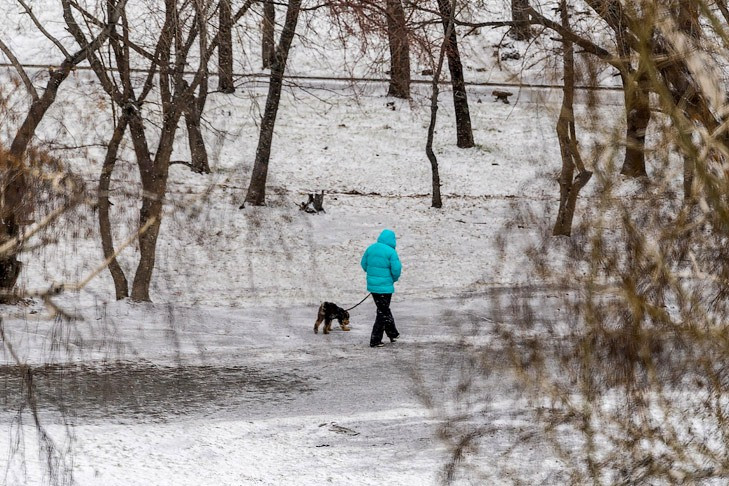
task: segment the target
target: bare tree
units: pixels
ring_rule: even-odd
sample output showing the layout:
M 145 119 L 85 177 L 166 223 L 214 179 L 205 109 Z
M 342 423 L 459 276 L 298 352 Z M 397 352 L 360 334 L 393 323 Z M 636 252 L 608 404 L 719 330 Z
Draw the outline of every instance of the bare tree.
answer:
M 431 163 L 432 185 L 432 194 L 431 207 L 438 208 L 442 208 L 442 201 L 440 187 L 440 181 L 439 168 L 437 158 L 433 150 L 433 145 L 434 135 L 437 118 L 439 88 L 439 84 L 448 43 L 451 33 L 454 28 L 454 22 L 451 16 L 446 27 L 444 37 L 439 50 L 438 59 L 434 71 L 431 87 L 430 112 L 430 119 L 427 136 L 426 147 L 426 155 Z M 456 0 L 453 0 L 450 8 L 454 9 Z
M 98 216 L 103 255 L 108 262 L 108 267 L 114 283 L 116 300 L 120 300 L 129 296 L 128 281 L 117 259 L 114 247 L 110 217 L 110 206 L 109 193 L 112 175 L 116 162 L 120 145 L 122 141 L 128 125 L 128 117 L 124 113 L 117 121 L 112 136 L 108 144 L 106 156 L 103 164 L 98 186 Z
M 273 0 L 263 0 L 263 15 L 261 27 L 262 33 L 262 66 L 265 70 L 271 68 L 275 59 L 275 22 L 276 18 L 275 5 Z
M 588 3 L 595 13 L 606 22 L 614 32 L 618 58 L 620 59 L 621 69 L 619 70 L 623 86 L 626 117 L 626 138 L 625 143 L 626 149 L 621 174 L 631 177 L 647 176 L 645 160 L 645 134 L 651 118 L 649 95 L 646 85 L 646 74 L 639 64 L 637 71 L 633 66 L 632 51 L 634 37 L 629 24 L 630 18 L 624 15 L 622 6 L 618 0 L 590 0 Z
M 449 32 L 448 25 L 454 25 L 454 9 L 447 0 L 437 0 L 440 15 L 444 30 L 447 35 L 446 56 L 447 56 L 453 93 L 454 107 L 456 120 L 457 146 L 460 148 L 470 148 L 475 145 L 473 135 L 464 78 L 462 65 L 457 43 L 457 34 L 454 26 Z
M 233 24 L 232 17 L 231 0 L 220 0 L 219 5 L 219 31 L 220 41 L 218 49 L 218 70 L 219 82 L 218 89 L 224 93 L 233 93 L 235 90 L 233 79 L 233 49 L 232 34 Z
M 561 25 L 548 19 L 533 8 L 529 7 L 528 12 L 531 20 L 570 38 L 573 43 L 580 46 L 585 52 L 592 55 L 616 68 L 621 78 L 625 103 L 626 133 L 623 144 L 626 148 L 621 173 L 629 177 L 642 177 L 646 175 L 645 150 L 645 135 L 651 119 L 651 112 L 646 70 L 638 60 L 636 69 L 633 61 L 636 46 L 635 25 L 630 25 L 635 19 L 625 15 L 622 4 L 617 0 L 588 0 L 587 3 L 595 14 L 609 26 L 615 35 L 616 52 L 613 53 L 586 37 L 579 36 L 573 31 L 565 32 Z
M 529 0 L 511 0 L 511 7 L 512 21 L 514 24 L 508 33 L 515 39 L 520 40 L 529 40 L 532 36 L 529 13 Z
M 260 206 L 265 204 L 265 191 L 274 127 L 279 106 L 285 68 L 288 56 L 296 30 L 302 0 L 289 0 L 286 16 L 281 36 L 275 52 L 274 62 L 271 67 L 271 72 L 269 80 L 269 88 L 262 120 L 253 170 L 245 201 L 250 204 Z
M 184 112 L 184 116 L 188 135 L 188 139 L 191 157 L 190 166 L 193 172 L 204 174 L 210 174 L 207 151 L 201 128 L 201 121 L 208 93 L 208 85 L 207 76 L 203 76 L 198 87 L 198 95 L 190 94 L 190 98 L 185 105 Z M 183 80 L 183 88 L 188 92 L 189 84 Z
M 580 154 L 577 141 L 573 106 L 575 85 L 574 49 L 573 44 L 569 39 L 563 39 L 563 100 L 556 128 L 559 142 L 562 161 L 562 167 L 559 180 L 560 190 L 560 204 L 556 222 L 553 231 L 554 235 L 570 236 L 577 198 L 580 191 L 587 183 L 592 176 L 592 172 L 586 170 Z M 566 0 L 561 0 L 560 11 L 562 27 L 566 30 L 570 30 L 568 6 Z M 573 179 L 575 169 L 579 170 L 577 176 Z
M 498 344 L 469 351 L 476 334 L 465 343 L 462 373 L 453 380 L 458 385 L 449 401 L 461 407 L 444 429 L 454 459 L 448 467 L 462 468 L 463 452 L 494 444 L 485 411 L 492 392 L 487 380 L 497 365 L 494 353 L 510 364 L 499 372 L 499 379 L 514 379 L 514 399 L 527 404 L 525 423 L 534 424 L 513 435 L 508 452 L 536 448 L 559 464 L 553 479 L 560 484 L 708 484 L 724 482 L 729 470 L 729 451 L 723 438 L 729 435 L 725 398 L 729 393 L 729 369 L 721 364 L 728 360 L 729 341 L 724 324 L 729 318 L 729 257 L 726 242 L 729 237 L 728 179 L 724 169 L 729 152 L 729 140 L 721 114 L 727 113 L 726 80 L 716 66 L 725 63 L 727 53 L 704 41 L 709 37 L 729 46 L 727 28 L 710 2 L 618 2 L 626 9 L 617 11 L 628 25 L 630 54 L 645 75 L 645 87 L 659 108 L 651 114 L 657 121 L 650 152 L 655 171 L 650 184 L 628 193 L 614 181 L 623 155 L 617 148 L 624 141 L 622 120 L 613 120 L 604 106 L 587 105 L 588 113 L 606 123 L 606 138 L 596 145 L 595 180 L 599 187 L 571 239 L 555 239 L 547 228 L 529 249 L 528 279 L 552 289 L 545 294 L 510 292 L 493 298 L 493 314 L 473 324 L 474 333 L 490 324 L 489 337 L 499 336 Z M 695 182 L 693 198 L 699 204 L 687 204 L 676 189 L 681 160 L 690 162 Z M 560 23 L 558 33 L 586 50 L 595 47 Z M 698 6 L 698 21 L 682 22 L 681 8 Z M 497 462 L 490 450 L 476 466 L 491 472 Z M 545 214 L 530 214 L 544 222 Z
M 122 32 L 111 37 L 112 59 L 116 71 L 108 71 L 98 55 L 89 55 L 90 63 L 103 88 L 122 113 L 121 123 L 118 123 L 112 142 L 120 139 L 125 122 L 130 133 L 142 186 L 142 203 L 139 216 L 139 227 L 146 229 L 138 234 L 140 257 L 132 284 L 131 299 L 139 301 L 150 301 L 149 289 L 155 262 L 156 245 L 161 223 L 174 142 L 181 117 L 193 108 L 201 113 L 206 91 L 207 65 L 220 41 L 219 34 L 209 38 L 206 21 L 209 5 L 203 2 L 179 2 L 175 0 L 166 0 L 163 23 L 157 37 L 154 52 L 148 52 L 134 42 L 126 11 L 122 10 Z M 82 47 L 88 44 L 86 36 L 73 15 L 79 7 L 69 0 L 62 0 L 66 25 L 76 41 Z M 159 93 L 161 126 L 146 122 L 148 114 L 144 112 L 148 98 L 153 93 Z M 133 53 L 150 63 L 145 80 L 139 88 L 132 67 Z M 191 58 L 192 47 L 197 43 L 200 53 L 197 70 L 188 78 L 187 69 Z M 110 170 L 116 147 L 111 143 L 104 171 Z M 100 197 L 109 192 L 103 173 L 100 183 Z M 123 295 L 122 279 L 117 276 L 115 282 L 118 297 Z M 251 5 L 249 0 L 236 15 L 234 21 L 240 18 Z M 105 244 L 105 257 L 110 258 L 113 254 L 113 245 Z M 157 137 L 156 151 L 151 151 L 149 140 Z M 194 91 L 200 87 L 204 93 L 197 97 Z M 193 146 L 192 157 L 200 157 Z M 88 18 L 90 14 L 82 10 L 81 14 Z M 191 143 L 200 143 L 193 135 Z M 195 167 L 195 160 L 186 165 Z
M 399 98 L 408 99 L 410 96 L 410 83 L 411 79 L 410 70 L 410 50 L 407 26 L 405 12 L 401 0 L 386 0 L 386 6 L 387 30 L 388 35 L 390 56 L 390 81 L 388 91 L 388 95 Z
M 59 50 L 65 58 L 58 68 L 49 70 L 49 77 L 42 95 L 38 93 L 21 63 L 5 43 L 0 41 L 0 47 L 18 72 L 32 100 L 29 109 L 10 146 L 8 156 L 3 158 L 4 162 L 0 179 L 0 243 L 18 239 L 25 218 L 23 211 L 27 207 L 24 203 L 28 188 L 24 158 L 37 129 L 47 112 L 54 102 L 61 85 L 76 66 L 104 45 L 118 19 L 126 0 L 109 2 L 109 14 L 106 22 L 100 22 L 101 30 L 93 39 L 75 53 L 70 53 L 59 40 L 54 37 L 44 28 L 31 9 L 23 0 L 18 1 L 35 25 Z M 0 294 L 7 296 L 11 295 L 20 273 L 21 265 L 16 252 L 11 252 L 0 258 Z

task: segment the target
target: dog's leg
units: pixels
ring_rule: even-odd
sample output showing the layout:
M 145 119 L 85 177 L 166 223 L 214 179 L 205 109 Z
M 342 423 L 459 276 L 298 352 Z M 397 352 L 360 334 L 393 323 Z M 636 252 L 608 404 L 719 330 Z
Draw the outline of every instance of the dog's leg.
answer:
M 331 330 L 331 319 L 325 319 L 323 334 L 329 334 L 330 330 Z
M 319 328 L 320 325 L 324 319 L 324 314 L 323 303 L 318 310 L 317 319 L 314 326 L 314 331 L 317 335 Z

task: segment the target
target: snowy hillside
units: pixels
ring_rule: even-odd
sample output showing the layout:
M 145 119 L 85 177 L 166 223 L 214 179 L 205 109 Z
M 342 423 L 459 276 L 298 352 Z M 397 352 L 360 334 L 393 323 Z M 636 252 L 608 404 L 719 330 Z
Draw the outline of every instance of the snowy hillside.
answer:
M 4 339 L 21 358 L 39 370 L 41 421 L 62 454 L 53 467 L 61 476 L 49 477 L 32 419 L 18 412 L 20 383 L 9 366 L 16 360 L 6 345 L 0 353 L 0 457 L 9 459 L 0 472 L 4 484 L 40 484 L 58 479 L 82 485 L 226 485 L 259 484 L 414 485 L 438 483 L 450 449 L 438 437 L 444 418 L 423 401 L 424 390 L 434 391 L 448 405 L 463 348 L 492 340 L 491 328 L 470 325 L 511 317 L 492 315 L 489 297 L 523 285 L 548 300 L 559 291 L 540 288 L 527 272 L 525 250 L 538 240 L 558 209 L 559 148 L 554 130 L 560 99 L 556 90 L 526 89 L 515 93 L 516 103 L 495 102 L 488 86 L 468 88 L 476 148 L 456 149 L 451 91 L 443 90 L 435 143 L 440 163 L 444 208 L 430 208 L 431 172 L 424 150 L 429 113 L 429 86 L 416 85 L 410 102 L 385 97 L 386 84 L 299 80 L 287 82 L 278 116 L 269 171 L 267 206 L 240 209 L 250 177 L 266 93 L 265 82 L 241 78 L 236 94 L 211 93 L 203 119 L 212 173 L 199 176 L 180 164 L 172 166 L 152 285 L 152 303 L 115 302 L 112 280 L 105 270 L 79 292 L 65 292 L 55 300 L 74 320 L 53 320 L 40 300 L 2 308 Z M 40 129 L 38 144 L 49 148 L 85 181 L 89 198 L 95 197 L 99 173 L 113 125 L 109 102 L 90 71 L 78 70 L 69 78 Z M 526 429 L 529 407 L 497 371 L 483 385 L 493 387 L 495 399 L 482 415 L 495 428 L 488 446 L 463 462 L 492 468 L 473 467 L 457 478 L 463 484 L 510 484 L 513 473 L 529 484 L 562 484 L 562 465 L 543 448 L 511 447 Z M 382 349 L 369 349 L 368 341 L 375 310 L 371 299 L 352 311 L 352 331 L 317 336 L 311 331 L 319 303 L 327 299 L 349 308 L 367 294 L 359 257 L 384 227 L 394 229 L 404 270 L 393 298 L 393 310 L 403 339 Z M 23 256 L 22 288 L 44 290 L 53 282 L 79 283 L 103 262 L 95 205 L 85 203 L 67 214 Z M 352 51 L 306 49 L 330 44 L 317 20 L 302 35 L 292 54 L 290 74 L 308 76 L 384 76 L 386 44 L 380 39 L 360 62 Z M 137 229 L 139 181 L 131 143 L 126 138 L 113 176 L 111 197 L 115 239 L 120 242 Z M 468 82 L 504 82 L 522 74 L 525 59 L 495 64 L 494 50 L 505 32 L 485 29 L 462 40 Z M 38 64 L 59 62 L 53 51 L 6 0 L 5 26 L 14 33 L 11 45 L 22 53 L 22 62 Z M 606 139 L 602 123 L 578 109 L 585 147 Z M 258 72 L 257 38 L 242 38 L 246 57 L 237 58 L 239 73 Z M 600 116 L 612 121 L 622 116 L 621 94 L 606 92 Z M 325 213 L 311 215 L 298 209 L 309 193 L 324 191 Z M 40 19 L 70 42 L 56 11 L 42 3 Z M 2 92 L 16 117 L 26 108 L 21 86 Z M 133 244 L 120 253 L 121 266 L 131 276 L 139 255 Z M 528 82 L 553 82 L 544 66 L 524 71 Z M 180 131 L 173 159 L 189 159 L 184 129 Z M 492 16 L 505 15 L 506 2 L 493 2 Z M 544 308 L 546 319 L 560 320 L 560 308 Z M 9 69 L 2 74 L 3 86 L 14 86 Z M 521 219 L 531 211 L 539 220 Z M 3 126 L 4 138 L 13 124 Z

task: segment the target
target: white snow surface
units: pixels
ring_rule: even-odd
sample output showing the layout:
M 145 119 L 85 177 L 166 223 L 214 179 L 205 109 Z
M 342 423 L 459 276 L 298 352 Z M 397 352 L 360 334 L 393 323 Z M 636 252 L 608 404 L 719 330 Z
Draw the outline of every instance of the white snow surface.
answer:
M 247 189 L 266 89 L 256 81 L 241 85 L 234 95 L 211 94 L 204 123 L 213 174 L 200 177 L 179 165 L 172 167 L 150 303 L 114 302 L 111 277 L 104 271 L 80 292 L 61 294 L 57 304 L 77 317 L 71 324 L 50 319 L 41 303 L 2 308 L 4 332 L 15 353 L 32 366 L 60 365 L 72 395 L 64 414 L 41 398 L 41 422 L 64 455 L 57 470 L 80 485 L 238 485 L 257 484 L 414 485 L 438 483 L 450 451 L 437 434 L 448 411 L 462 345 L 493 345 L 488 323 L 508 316 L 493 315 L 489 296 L 528 283 L 525 250 L 537 240 L 557 209 L 559 156 L 554 128 L 560 96 L 547 90 L 521 90 L 511 106 L 493 101 L 488 88 L 468 89 L 476 148 L 457 150 L 450 90 L 442 92 L 436 143 L 445 207 L 430 208 L 431 172 L 424 150 L 429 111 L 427 87 L 416 87 L 411 102 L 385 98 L 385 84 L 301 83 L 284 91 L 273 143 L 266 207 L 238 209 Z M 528 407 L 510 390 L 508 374 L 485 378 L 494 395 L 479 420 L 495 426 L 484 447 L 468 452 L 458 484 L 511 484 L 516 476 L 528 484 L 560 484 L 561 464 L 541 448 L 513 447 L 516 435 L 530 427 Z M 61 89 L 59 100 L 41 125 L 38 142 L 54 148 L 86 182 L 92 198 L 112 127 L 108 103 L 89 72 L 77 71 Z M 403 338 L 378 350 L 367 346 L 375 309 L 371 299 L 352 311 L 352 331 L 314 335 L 313 325 L 319 303 L 327 299 L 348 308 L 366 295 L 360 255 L 385 227 L 395 230 L 404 270 L 391 306 Z M 84 205 L 60 221 L 44 245 L 23 255 L 23 288 L 46 289 L 52 282 L 80 282 L 103 262 L 94 208 Z M 31 417 L 24 411 L 21 424 L 11 402 L 0 414 L 0 477 L 9 485 L 51 482 Z M 130 142 L 126 140 L 111 183 L 116 242 L 133 232 L 137 221 L 137 174 Z M 27 60 L 52 62 L 51 51 L 37 39 L 24 39 L 26 18 L 12 15 L 3 22 L 18 22 L 14 44 Z M 299 46 L 295 50 L 292 74 L 331 74 L 347 65 L 326 66 Z M 488 72 L 467 63 L 469 80 L 511 80 L 521 63 L 499 70 L 488 61 Z M 325 214 L 309 215 L 297 209 L 308 193 L 325 191 Z M 138 257 L 134 244 L 121 253 L 120 262 L 131 281 Z M 488 42 L 465 42 L 464 52 L 490 52 L 501 34 L 491 32 Z M 620 117 L 620 99 L 606 92 L 605 121 Z M 594 120 L 581 141 L 586 147 L 603 137 Z M 173 159 L 189 158 L 182 126 Z M 426 406 L 422 391 L 436 394 L 446 411 Z M 0 354 L 0 367 L 14 362 L 6 346 Z M 22 113 L 21 92 L 9 97 Z M 538 219 L 520 217 L 531 209 Z
M 350 333 L 335 327 L 329 335 L 312 333 L 314 307 L 302 307 L 231 309 L 216 307 L 169 307 L 157 304 L 111 303 L 88 310 L 87 320 L 64 328 L 35 315 L 5 324 L 8 339 L 30 351 L 26 361 L 76 362 L 84 366 L 66 370 L 66 393 L 79 393 L 60 401 L 70 408 L 64 419 L 54 407 L 42 408 L 41 421 L 63 451 L 75 484 L 135 485 L 340 484 L 436 484 L 449 451 L 435 436 L 443 419 L 416 398 L 424 389 L 446 400 L 455 385 L 451 368 L 466 349 L 458 345 L 468 320 L 484 304 L 483 300 L 417 300 L 395 297 L 393 309 L 403 339 L 374 350 L 367 345 L 375 310 L 370 300 L 353 311 Z M 496 395 L 481 418 L 495 426 L 486 450 L 468 460 L 487 460 L 489 468 L 464 476 L 462 484 L 502 483 L 511 470 L 539 484 L 559 476 L 560 464 L 540 451 L 525 447 L 515 458 L 510 448 L 518 432 L 528 425 L 526 405 L 508 395 L 508 375 L 488 380 Z M 0 456 L 10 458 L 4 477 L 6 484 L 39 484 L 44 482 L 44 468 L 33 426 L 14 423 L 15 412 L 0 413 L 8 437 L 0 443 Z M 106 401 L 95 395 L 106 382 Z M 21 431 L 21 448 L 10 447 Z M 52 388 L 41 386 L 42 393 L 53 393 Z M 59 338 L 67 344 L 59 351 Z
M 150 304 L 114 302 L 112 280 L 105 271 L 80 292 L 62 294 L 57 303 L 80 318 L 70 324 L 52 321 L 40 303 L 4 309 L 4 332 L 23 360 L 33 365 L 64 364 L 78 395 L 63 417 L 52 404 L 42 408 L 41 419 L 67 460 L 63 468 L 79 485 L 393 484 L 436 484 L 449 457 L 448 445 L 437 438 L 455 386 L 462 339 L 471 333 L 470 345 L 491 345 L 494 339 L 485 323 L 492 322 L 489 295 L 520 284 L 537 284 L 526 280 L 524 250 L 538 238 L 557 206 L 557 185 L 544 175 L 556 172 L 557 149 L 552 129 L 556 105 L 523 102 L 507 106 L 475 93 L 472 109 L 477 147 L 466 151 L 453 147 L 452 115 L 444 101 L 436 143 L 443 184 L 444 208 L 430 208 L 430 168 L 423 152 L 428 99 L 418 94 L 411 103 L 396 102 L 392 111 L 377 86 L 361 90 L 356 102 L 348 90 L 288 90 L 283 97 L 270 168 L 268 207 L 241 209 L 256 140 L 255 109 L 265 91 L 253 89 L 228 97 L 214 94 L 209 104 L 212 175 L 195 176 L 179 165 L 172 169 Z M 559 484 L 560 463 L 540 448 L 512 448 L 519 432 L 529 425 L 529 408 L 510 391 L 508 374 L 488 376 L 484 386 L 493 388 L 493 401 L 479 419 L 496 426 L 483 449 L 471 451 L 461 484 L 509 484 L 514 476 L 536 483 Z M 404 271 L 393 299 L 393 311 L 403 339 L 378 350 L 367 346 L 375 311 L 371 299 L 352 311 L 352 331 L 314 335 L 313 325 L 319 303 L 326 300 L 350 307 L 366 295 L 360 255 L 385 226 L 395 230 Z M 102 262 L 94 212 L 81 207 L 60 224 L 56 241 L 24 256 L 23 286 L 40 290 L 52 282 L 80 282 Z M 9 405 L 0 424 L 8 433 L 0 443 L 0 457 L 8 457 L 5 484 L 38 484 L 49 480 L 30 417 L 19 426 Z M 93 90 L 79 73 L 43 133 L 58 135 L 54 120 L 63 120 L 69 137 L 77 145 L 102 140 L 112 128 L 103 113 L 79 109 L 75 90 Z M 129 143 L 112 182 L 117 242 L 134 230 L 137 205 L 125 202 L 121 190 L 136 183 Z M 69 162 L 93 186 L 104 150 L 90 148 Z M 308 192 L 325 190 L 325 214 L 309 215 L 297 208 Z M 131 279 L 138 254 L 133 245 L 122 252 L 121 263 Z M 427 407 L 418 391 L 436 392 L 445 409 Z M 518 211 L 532 208 L 541 220 L 521 220 Z M 129 390 L 103 393 L 100 383 Z M 497 250 L 498 235 L 505 235 L 505 254 Z M 117 383 L 108 376 L 142 376 Z M 12 361 L 6 350 L 0 356 L 5 365 Z M 475 335 L 467 326 L 479 322 Z

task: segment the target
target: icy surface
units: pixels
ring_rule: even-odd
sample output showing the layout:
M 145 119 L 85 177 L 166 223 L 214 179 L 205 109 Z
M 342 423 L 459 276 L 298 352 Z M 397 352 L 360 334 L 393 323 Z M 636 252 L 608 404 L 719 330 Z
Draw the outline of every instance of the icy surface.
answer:
M 396 343 L 373 349 L 367 345 L 375 308 L 370 300 L 353 311 L 350 333 L 334 328 L 330 335 L 313 334 L 314 307 L 239 309 L 165 307 L 161 305 L 110 304 L 68 336 L 68 348 L 83 350 L 83 354 L 62 355 L 49 350 L 52 323 L 36 317 L 5 326 L 11 341 L 25 344 L 28 362 L 38 364 L 52 356 L 56 366 L 35 368 L 42 420 L 73 462 L 73 475 L 78 484 L 139 485 L 152 484 L 209 485 L 262 484 L 435 484 L 447 457 L 446 447 L 435 436 L 440 419 L 417 398 L 425 389 L 446 397 L 454 385 L 450 370 L 466 350 L 461 340 L 465 332 L 488 340 L 488 320 L 480 321 L 481 330 L 473 331 L 468 323 L 486 299 L 413 301 L 395 296 L 392 308 L 403 337 Z M 523 429 L 526 410 L 510 393 L 506 374 L 488 380 L 495 398 L 483 420 L 498 422 L 488 452 L 492 465 L 507 451 L 517 431 Z M 11 453 L 9 440 L 0 441 L 0 455 L 10 458 L 7 484 L 37 484 L 43 471 L 35 452 L 37 445 L 32 426 L 24 426 L 22 448 L 28 471 L 20 468 L 19 452 Z M 11 423 L 19 393 L 16 375 L 1 368 L 3 427 L 15 437 L 19 428 Z M 559 471 L 555 462 L 545 469 L 541 451 L 527 451 L 520 464 L 508 463 L 522 475 L 539 482 Z M 102 336 L 90 332 L 105 329 Z

